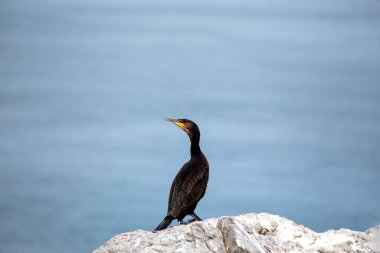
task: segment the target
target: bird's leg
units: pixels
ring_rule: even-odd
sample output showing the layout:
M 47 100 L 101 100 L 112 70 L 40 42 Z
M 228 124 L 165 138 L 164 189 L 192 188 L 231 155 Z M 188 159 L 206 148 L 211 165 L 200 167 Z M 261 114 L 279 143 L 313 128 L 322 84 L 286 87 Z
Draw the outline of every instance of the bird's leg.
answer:
M 186 225 L 192 222 L 197 221 L 202 221 L 202 219 L 193 212 L 193 213 L 190 214 L 193 218 L 188 221 L 179 220 L 181 226 L 182 225 Z
M 180 221 L 180 225 L 186 225 L 196 220 L 194 219 L 192 219 L 188 221 L 184 221 L 182 220 Z
M 202 219 L 193 212 L 194 213 L 190 214 L 193 218 L 186 222 L 186 224 L 188 224 L 195 221 L 202 221 Z
M 193 217 L 193 221 L 196 221 L 194 220 L 198 221 L 202 221 L 202 219 L 198 216 L 194 213 L 196 212 L 191 213 L 193 214 L 189 214 Z
M 194 219 L 189 219 L 191 220 L 187 221 L 187 225 L 188 224 L 192 222 L 196 221 L 196 219 L 192 218 Z

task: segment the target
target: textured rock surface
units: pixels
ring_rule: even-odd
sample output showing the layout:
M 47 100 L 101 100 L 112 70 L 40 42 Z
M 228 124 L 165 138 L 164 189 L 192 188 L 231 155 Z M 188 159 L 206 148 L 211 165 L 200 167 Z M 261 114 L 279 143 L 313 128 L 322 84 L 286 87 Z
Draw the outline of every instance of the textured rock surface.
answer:
M 363 232 L 352 231 L 347 229 L 332 230 L 322 233 L 317 233 L 301 225 L 282 217 L 269 214 L 263 213 L 259 214 L 249 214 L 231 217 L 222 217 L 218 219 L 210 219 L 200 222 L 194 222 L 190 224 L 177 226 L 155 233 L 141 230 L 117 235 L 97 249 L 92 253 L 115 253 L 146 252 L 178 253 L 195 252 L 240 253 L 291 252 L 332 252 L 369 252 L 380 253 L 380 225 Z

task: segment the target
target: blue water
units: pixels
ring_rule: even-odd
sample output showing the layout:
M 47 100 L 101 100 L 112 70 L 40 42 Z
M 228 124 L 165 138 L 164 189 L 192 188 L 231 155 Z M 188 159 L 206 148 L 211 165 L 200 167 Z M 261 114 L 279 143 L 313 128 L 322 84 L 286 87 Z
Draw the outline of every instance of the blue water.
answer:
M 189 156 L 189 141 L 184 133 L 162 118 L 190 118 L 199 124 L 202 133 L 201 146 L 209 161 L 211 170 L 208 190 L 197 209 L 198 216 L 206 218 L 253 212 L 268 212 L 284 216 L 318 231 L 343 227 L 364 230 L 380 222 L 380 28 L 380 2 L 371 0 L 331 0 L 309 1 L 292 0 L 258 1 L 115 1 L 84 0 L 52 1 L 45 0 L 25 1 L 4 0 L 0 5 L 0 252 L 89 252 L 116 234 L 141 228 L 151 230 L 164 218 L 170 184 L 176 173 Z

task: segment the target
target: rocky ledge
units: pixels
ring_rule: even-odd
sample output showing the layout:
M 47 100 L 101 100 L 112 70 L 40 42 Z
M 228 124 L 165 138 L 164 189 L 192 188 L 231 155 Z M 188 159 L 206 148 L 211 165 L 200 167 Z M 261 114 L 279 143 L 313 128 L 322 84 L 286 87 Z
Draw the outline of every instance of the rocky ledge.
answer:
M 141 230 L 117 235 L 97 249 L 92 253 L 126 253 L 139 252 L 143 253 L 154 252 L 171 253 L 204 252 L 227 253 L 253 253 L 282 252 L 315 252 L 319 253 L 326 252 L 351 252 L 380 253 L 380 224 L 364 232 L 352 231 L 348 229 L 330 230 L 322 233 L 318 233 L 283 217 L 264 213 L 258 214 L 248 214 L 237 216 L 216 218 L 173 227 L 155 233 Z

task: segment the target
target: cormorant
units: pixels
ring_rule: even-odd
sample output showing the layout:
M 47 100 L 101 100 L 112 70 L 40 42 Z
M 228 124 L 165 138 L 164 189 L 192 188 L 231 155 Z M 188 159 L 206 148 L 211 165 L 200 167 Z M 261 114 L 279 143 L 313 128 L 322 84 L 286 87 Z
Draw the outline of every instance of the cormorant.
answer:
M 167 214 L 163 221 L 161 222 L 153 232 L 167 228 L 174 219 L 176 219 L 182 224 L 188 224 L 182 221 L 186 215 L 190 215 L 194 218 L 188 222 L 191 222 L 196 220 L 200 221 L 201 219 L 196 215 L 194 211 L 198 203 L 205 193 L 208 181 L 209 173 L 209 167 L 207 159 L 201 151 L 199 144 L 200 138 L 200 132 L 198 126 L 190 120 L 186 119 L 175 119 L 165 118 L 164 120 L 171 122 L 179 127 L 186 132 L 189 137 L 191 142 L 191 146 L 190 150 L 191 156 L 190 160 L 184 164 L 177 174 L 172 183 L 169 197 Z

